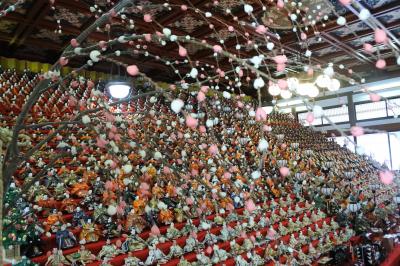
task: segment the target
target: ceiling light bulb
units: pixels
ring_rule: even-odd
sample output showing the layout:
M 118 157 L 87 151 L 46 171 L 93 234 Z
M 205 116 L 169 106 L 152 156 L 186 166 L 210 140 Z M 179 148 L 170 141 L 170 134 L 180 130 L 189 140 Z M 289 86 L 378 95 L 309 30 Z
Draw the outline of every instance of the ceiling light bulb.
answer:
M 131 91 L 131 87 L 129 84 L 122 82 L 116 82 L 114 83 L 112 82 L 107 85 L 107 87 L 109 92 L 112 97 L 117 99 L 121 99 L 125 98 L 129 95 Z

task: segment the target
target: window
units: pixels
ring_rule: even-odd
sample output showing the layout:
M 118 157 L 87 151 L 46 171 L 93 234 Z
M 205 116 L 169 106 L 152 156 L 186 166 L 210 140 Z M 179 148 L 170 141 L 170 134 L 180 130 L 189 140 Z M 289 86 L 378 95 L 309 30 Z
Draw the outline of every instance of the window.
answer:
M 388 116 L 400 116 L 400 98 L 395 98 L 397 99 L 392 99 L 388 100 L 387 107 L 388 105 Z
M 306 120 L 308 112 L 303 112 L 305 113 L 298 113 L 298 116 L 299 122 L 305 126 L 309 126 L 310 125 Z M 315 117 L 314 122 L 313 120 L 312 125 L 322 125 L 322 119 L 319 117 Z
M 387 133 L 379 133 L 375 134 L 368 134 L 357 137 L 357 145 L 360 146 L 366 155 L 371 157 L 378 162 L 382 164 L 386 164 L 390 169 L 391 165 L 388 137 Z
M 392 170 L 400 170 L 400 131 L 396 132 L 391 132 L 389 133 L 390 143 L 391 152 L 392 166 Z
M 335 137 L 333 138 L 337 144 L 338 143 L 341 147 L 345 147 L 344 146 L 350 150 L 350 151 L 355 152 L 355 148 L 354 141 L 354 137 L 350 136 L 344 137 L 346 136 L 341 136 L 339 137 Z M 350 141 L 351 139 L 353 142 Z
M 387 117 L 386 106 L 386 105 L 385 101 L 381 101 L 377 102 L 367 103 L 362 104 L 358 104 L 355 106 L 356 110 L 357 121 L 358 120 L 363 120 L 375 118 Z
M 344 106 L 333 108 L 325 109 L 324 112 L 325 116 L 327 117 L 334 123 L 348 122 L 349 120 L 349 118 L 348 109 L 346 105 L 342 105 Z M 323 124 L 326 125 L 330 124 L 324 117 L 323 122 Z

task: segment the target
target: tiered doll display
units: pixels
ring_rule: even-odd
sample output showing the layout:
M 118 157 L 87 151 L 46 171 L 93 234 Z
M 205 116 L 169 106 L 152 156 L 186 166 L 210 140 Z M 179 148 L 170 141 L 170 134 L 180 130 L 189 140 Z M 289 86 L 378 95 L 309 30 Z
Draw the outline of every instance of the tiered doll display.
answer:
M 267 115 L 251 103 L 243 103 L 240 97 L 228 99 L 221 96 L 207 94 L 207 88 L 202 88 L 205 100 L 195 92 L 171 92 L 175 99 L 181 99 L 187 114 L 195 112 L 195 116 L 176 114 L 168 98 L 161 95 L 140 98 L 108 108 L 71 122 L 17 170 L 10 191 L 22 196 L 17 202 L 9 201 L 8 212 L 10 216 L 18 210 L 24 210 L 23 216 L 26 223 L 18 228 L 11 222 L 5 224 L 9 237 L 15 235 L 14 241 L 23 242 L 22 251 L 32 262 L 47 265 L 239 265 L 294 264 L 307 265 L 330 257 L 329 252 L 338 246 L 349 246 L 356 229 L 337 219 L 337 213 L 344 213 L 352 218 L 374 212 L 376 206 L 390 208 L 385 202 L 393 197 L 395 186 L 380 185 L 378 170 L 369 161 L 330 141 L 321 134 L 300 125 L 291 115 L 275 113 Z M 102 87 L 83 79 L 69 82 L 43 95 L 32 109 L 23 132 L 31 146 L 43 140 L 65 121 L 82 112 L 99 107 L 98 99 L 103 99 Z M 1 73 L 0 102 L 3 128 L 11 127 L 28 93 L 40 77 L 27 73 L 20 75 L 9 70 Z M 356 215 L 349 212 L 350 198 L 363 207 Z M 374 222 L 379 219 L 371 214 L 370 220 Z

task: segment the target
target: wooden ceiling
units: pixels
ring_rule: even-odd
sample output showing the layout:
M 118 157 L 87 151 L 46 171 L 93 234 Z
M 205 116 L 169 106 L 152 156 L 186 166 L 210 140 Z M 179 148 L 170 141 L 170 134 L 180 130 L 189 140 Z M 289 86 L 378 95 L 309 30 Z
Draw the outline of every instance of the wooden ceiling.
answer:
M 56 0 L 54 6 L 49 5 L 49 0 L 27 0 L 24 5 L 15 11 L 0 18 L 0 55 L 14 58 L 51 63 L 55 63 L 68 43 L 96 20 L 92 8 L 96 3 L 103 12 L 109 10 L 110 6 L 107 0 L 84 1 L 80 0 Z M 152 14 L 155 23 L 144 23 L 143 14 L 136 8 L 131 9 L 128 20 L 113 19 L 110 32 L 103 29 L 89 35 L 88 44 L 115 37 L 129 29 L 129 19 L 134 20 L 134 33 L 144 33 L 161 31 L 160 25 L 168 26 L 175 35 L 187 35 L 206 40 L 211 44 L 218 44 L 221 39 L 227 48 L 235 53 L 235 44 L 245 42 L 245 38 L 228 30 L 226 25 L 232 25 L 234 16 L 249 23 L 239 29 L 243 35 L 247 33 L 258 35 L 251 26 L 247 14 L 243 10 L 242 0 L 220 0 L 218 6 L 214 6 L 214 1 L 204 1 L 200 0 L 188 1 L 171 0 L 167 1 L 155 0 L 138 0 L 135 6 L 142 6 L 145 12 Z M 321 22 L 308 31 L 308 49 L 313 52 L 312 60 L 314 64 L 325 65 L 330 62 L 344 65 L 363 77 L 371 80 L 400 74 L 392 52 L 384 49 L 380 51 L 382 58 L 388 57 L 386 69 L 379 71 L 374 67 L 376 59 L 362 51 L 364 42 L 373 42 L 374 31 L 353 14 L 339 5 L 337 0 L 329 0 L 335 7 L 337 13 L 344 16 L 347 21 L 347 27 L 339 26 L 336 22 L 336 16 L 330 16 L 323 26 Z M 400 33 L 400 4 L 398 0 L 364 0 L 363 3 L 380 22 L 397 37 Z M 269 38 L 297 60 L 306 61 L 303 55 L 304 45 L 290 29 L 276 29 L 270 27 Z M 141 70 L 154 79 L 171 82 L 178 79 L 171 68 L 160 62 L 149 57 L 138 56 L 125 59 L 141 66 Z M 193 46 L 186 47 L 192 60 L 198 60 L 206 64 L 216 64 L 212 51 Z M 165 46 L 153 45 L 147 49 L 151 52 L 173 60 L 178 58 L 176 43 L 169 43 Z M 254 9 L 253 13 L 256 18 L 261 20 L 265 12 L 261 3 L 265 5 L 267 10 L 272 9 L 270 0 L 260 1 L 252 0 L 251 3 Z M 100 62 L 90 70 L 110 72 L 110 66 Z M 257 54 L 254 49 L 242 49 L 241 58 L 249 58 Z M 225 57 L 217 63 L 221 69 L 232 69 L 231 65 Z M 212 22 L 213 28 L 204 19 L 204 14 L 195 10 L 211 11 L 213 16 L 208 20 Z M 182 3 L 194 8 L 184 13 L 179 7 Z M 84 62 L 74 61 L 70 64 L 77 66 Z M 225 14 L 226 7 L 231 9 L 231 15 Z M 252 95 L 252 89 L 246 92 Z M 169 3 L 167 7 L 162 4 Z M 259 48 L 266 50 L 265 46 Z M 279 33 L 280 39 L 276 38 Z

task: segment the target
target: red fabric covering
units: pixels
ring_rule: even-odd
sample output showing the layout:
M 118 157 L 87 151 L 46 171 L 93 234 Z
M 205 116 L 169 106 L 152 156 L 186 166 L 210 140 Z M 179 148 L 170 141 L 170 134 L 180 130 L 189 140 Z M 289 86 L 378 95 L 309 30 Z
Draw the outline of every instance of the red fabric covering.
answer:
M 397 245 L 389 255 L 387 259 L 380 265 L 382 266 L 396 266 L 400 265 L 400 245 Z

